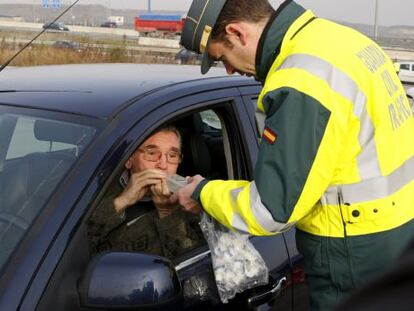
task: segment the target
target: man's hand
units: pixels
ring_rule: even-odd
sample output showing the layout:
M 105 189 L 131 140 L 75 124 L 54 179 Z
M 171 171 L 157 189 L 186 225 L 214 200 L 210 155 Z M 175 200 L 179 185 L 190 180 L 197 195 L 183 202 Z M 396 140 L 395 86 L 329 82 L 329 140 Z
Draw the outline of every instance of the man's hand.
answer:
M 152 199 L 157 210 L 159 218 L 163 218 L 170 215 L 176 211 L 178 207 L 177 200 L 173 201 L 169 198 L 173 195 L 169 189 L 165 179 L 162 179 L 160 183 L 150 186 L 151 194 Z
M 188 212 L 194 213 L 198 213 L 202 212 L 202 209 L 199 203 L 195 200 L 190 197 L 193 193 L 198 184 L 204 179 L 201 175 L 195 175 L 194 177 L 190 177 L 189 180 L 189 184 L 180 189 L 171 199 L 173 200 L 177 198 L 178 196 L 178 200 L 183 209 Z
M 155 204 L 159 204 L 163 205 L 167 204 L 171 204 L 170 200 L 171 192 L 169 189 L 165 179 L 163 179 L 158 183 L 150 186 L 151 196 L 154 203 Z
M 119 196 L 115 198 L 114 202 L 114 206 L 117 213 L 121 213 L 128 207 L 134 204 L 143 198 L 148 191 L 151 186 L 161 185 L 163 180 L 165 184 L 165 180 L 166 174 L 160 170 L 154 169 L 149 169 L 141 172 L 132 174 L 128 183 L 126 187 Z

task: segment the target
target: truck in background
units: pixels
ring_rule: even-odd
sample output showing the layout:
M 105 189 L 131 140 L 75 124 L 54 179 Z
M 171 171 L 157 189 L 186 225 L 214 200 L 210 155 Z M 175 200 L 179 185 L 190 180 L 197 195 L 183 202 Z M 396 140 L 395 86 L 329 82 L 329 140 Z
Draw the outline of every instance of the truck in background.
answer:
M 145 14 L 141 14 L 135 17 L 135 30 L 146 35 L 154 37 L 169 37 L 181 34 L 183 27 L 185 19 L 182 15 L 176 14 L 155 14 L 147 13 Z

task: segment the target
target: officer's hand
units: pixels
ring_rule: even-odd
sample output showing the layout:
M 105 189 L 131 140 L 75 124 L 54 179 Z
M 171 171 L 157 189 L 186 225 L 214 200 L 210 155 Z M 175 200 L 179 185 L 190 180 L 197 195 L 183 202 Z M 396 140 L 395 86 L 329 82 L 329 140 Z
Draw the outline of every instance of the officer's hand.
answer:
M 198 184 L 204 179 L 201 175 L 196 175 L 193 177 L 189 178 L 189 184 L 180 189 L 175 195 L 177 197 L 180 204 L 185 211 L 193 213 L 198 213 L 202 212 L 202 209 L 199 203 L 195 200 L 190 197 L 193 193 Z M 171 199 L 174 199 L 174 195 L 173 198 Z
M 166 174 L 159 170 L 153 169 L 149 169 L 141 172 L 132 174 L 128 183 L 126 187 L 118 197 L 114 201 L 114 205 L 115 209 L 118 213 L 122 213 L 126 208 L 134 204 L 143 198 L 148 191 L 150 187 L 154 185 L 161 184 L 162 180 L 166 181 L 165 180 Z

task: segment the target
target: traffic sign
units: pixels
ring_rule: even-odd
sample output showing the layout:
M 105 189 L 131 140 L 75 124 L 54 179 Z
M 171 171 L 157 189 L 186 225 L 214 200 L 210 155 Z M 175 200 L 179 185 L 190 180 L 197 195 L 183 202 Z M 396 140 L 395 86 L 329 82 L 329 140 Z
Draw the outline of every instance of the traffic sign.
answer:
M 52 3 L 53 8 L 60 8 L 61 6 L 60 0 L 53 0 Z
M 42 0 L 42 7 L 45 8 L 59 8 L 61 7 L 61 3 L 60 0 Z

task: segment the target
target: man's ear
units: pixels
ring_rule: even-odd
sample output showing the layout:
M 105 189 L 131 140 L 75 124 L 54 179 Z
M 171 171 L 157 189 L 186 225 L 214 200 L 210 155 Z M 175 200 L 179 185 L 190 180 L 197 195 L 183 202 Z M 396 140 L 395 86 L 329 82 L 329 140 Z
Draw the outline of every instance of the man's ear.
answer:
M 131 156 L 125 163 L 124 165 L 126 169 L 129 169 L 127 170 L 131 169 L 132 165 L 132 161 Z
M 240 41 L 240 42 L 243 46 L 246 45 L 247 41 L 247 29 L 243 23 L 241 22 L 236 22 L 232 23 L 229 23 L 225 28 L 226 34 L 227 34 L 230 41 L 235 40 L 233 39 Z

